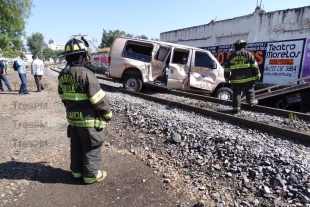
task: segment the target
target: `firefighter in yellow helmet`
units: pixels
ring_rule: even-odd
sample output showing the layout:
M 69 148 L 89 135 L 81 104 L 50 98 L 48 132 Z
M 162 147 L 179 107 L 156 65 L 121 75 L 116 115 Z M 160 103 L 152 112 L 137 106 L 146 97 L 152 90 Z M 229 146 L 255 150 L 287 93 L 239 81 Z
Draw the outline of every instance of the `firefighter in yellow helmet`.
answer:
M 235 50 L 229 57 L 225 64 L 225 68 L 224 75 L 226 82 L 230 82 L 232 84 L 233 96 L 233 112 L 238 113 L 241 108 L 241 95 L 244 87 L 245 90 L 247 102 L 249 104 L 252 106 L 258 103 L 255 99 L 255 81 L 260 79 L 261 75 L 259 70 L 258 65 L 253 55 L 245 49 L 248 43 L 243 40 L 237 40 L 233 45 Z
M 71 161 L 70 168 L 74 178 L 79 178 L 83 177 L 84 182 L 88 184 L 103 180 L 106 177 L 107 173 L 101 170 L 101 147 L 105 138 L 104 132 L 107 122 L 111 119 L 112 115 L 110 103 L 105 93 L 101 88 L 99 83 L 93 72 L 86 68 L 85 67 L 88 43 L 82 36 L 82 39 L 78 39 L 74 38 L 68 41 L 65 46 L 65 52 L 60 55 L 65 56 L 67 63 L 66 67 L 60 72 L 58 79 L 58 92 L 66 109 L 66 115 L 68 123 L 68 129 L 67 133 L 70 140 L 70 153 Z

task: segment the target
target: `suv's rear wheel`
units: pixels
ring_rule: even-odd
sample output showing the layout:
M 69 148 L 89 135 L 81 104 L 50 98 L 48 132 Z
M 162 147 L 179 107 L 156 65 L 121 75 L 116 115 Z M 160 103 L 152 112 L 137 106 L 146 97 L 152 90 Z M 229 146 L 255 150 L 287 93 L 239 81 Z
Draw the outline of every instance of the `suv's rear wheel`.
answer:
M 225 87 L 221 88 L 220 87 L 217 91 L 216 90 L 215 97 L 222 100 L 232 100 L 233 91 L 229 88 Z
M 141 78 L 135 75 L 129 75 L 125 76 L 123 83 L 123 87 L 127 90 L 139 92 L 142 88 L 142 82 Z

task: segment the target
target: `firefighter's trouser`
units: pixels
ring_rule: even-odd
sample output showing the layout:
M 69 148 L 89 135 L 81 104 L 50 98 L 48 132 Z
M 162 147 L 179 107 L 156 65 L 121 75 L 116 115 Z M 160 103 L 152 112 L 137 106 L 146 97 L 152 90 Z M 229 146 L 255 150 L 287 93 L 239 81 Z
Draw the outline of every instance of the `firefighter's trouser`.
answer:
M 248 104 L 254 104 L 255 102 L 255 83 L 254 81 L 250 81 L 245 83 L 232 84 L 233 96 L 233 111 L 239 111 L 241 108 L 241 99 L 243 88 L 245 89 L 244 92 L 245 90 L 246 99 Z
M 305 90 L 300 93 L 301 99 L 301 112 L 303 113 L 307 113 L 310 109 L 310 89 L 306 89 L 308 90 Z
M 69 132 L 70 130 L 71 146 L 70 151 L 71 161 L 70 168 L 73 173 L 82 173 L 84 178 L 94 178 L 96 177 L 101 166 L 101 147 L 104 141 L 105 135 L 103 130 L 98 130 L 94 128 L 80 128 L 71 126 Z

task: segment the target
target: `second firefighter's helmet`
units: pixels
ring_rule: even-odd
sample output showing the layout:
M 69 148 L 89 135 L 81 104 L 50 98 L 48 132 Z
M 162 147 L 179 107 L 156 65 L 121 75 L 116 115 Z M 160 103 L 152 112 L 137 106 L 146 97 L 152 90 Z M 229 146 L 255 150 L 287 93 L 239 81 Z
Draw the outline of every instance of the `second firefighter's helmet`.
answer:
M 83 53 L 87 52 L 87 45 L 85 45 L 84 41 L 83 41 L 79 39 L 74 38 L 70 39 L 66 44 L 65 47 L 65 51 L 63 55 L 65 55 L 65 56 L 74 54 Z
M 247 42 L 243 40 L 238 40 L 232 45 L 236 48 L 245 48 L 247 46 Z

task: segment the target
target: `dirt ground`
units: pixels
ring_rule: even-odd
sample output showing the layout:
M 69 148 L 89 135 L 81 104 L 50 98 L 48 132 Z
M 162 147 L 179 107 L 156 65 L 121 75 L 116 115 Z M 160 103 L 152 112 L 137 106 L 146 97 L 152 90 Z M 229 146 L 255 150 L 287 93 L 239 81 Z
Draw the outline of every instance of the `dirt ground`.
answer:
M 107 144 L 102 150 L 102 168 L 107 171 L 108 175 L 104 181 L 90 185 L 84 185 L 81 179 L 73 179 L 69 170 L 69 140 L 66 136 L 66 129 L 67 125 L 64 108 L 57 93 L 57 83 L 47 77 L 41 79 L 46 89 L 40 93 L 34 92 L 36 88 L 33 76 L 28 72 L 27 76 L 29 95 L 18 95 L 20 81 L 16 71 L 9 71 L 7 77 L 13 89 L 12 93 L 8 92 L 6 87 L 3 83 L 5 91 L 0 93 L 0 115 L 1 119 L 0 134 L 0 206 L 177 206 L 181 202 L 183 206 L 193 206 L 186 202 L 186 198 L 179 199 L 168 194 L 169 184 L 163 183 L 161 178 L 154 174 L 154 170 L 129 153 L 120 152 Z

